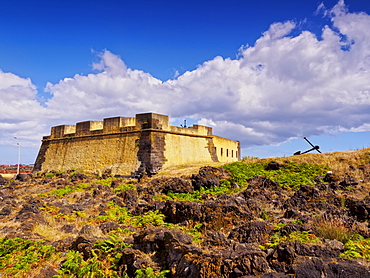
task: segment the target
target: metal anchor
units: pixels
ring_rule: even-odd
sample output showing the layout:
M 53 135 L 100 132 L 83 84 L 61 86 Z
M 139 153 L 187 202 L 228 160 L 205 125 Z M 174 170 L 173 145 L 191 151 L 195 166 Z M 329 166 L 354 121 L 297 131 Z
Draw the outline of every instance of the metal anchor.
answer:
M 321 148 L 317 145 L 315 146 L 305 137 L 302 138 L 305 139 L 312 147 L 312 148 L 308 150 L 303 152 L 299 151 L 295 152 L 294 155 L 299 155 L 307 153 L 312 151 L 315 150 L 320 153 L 323 153 L 318 149 Z

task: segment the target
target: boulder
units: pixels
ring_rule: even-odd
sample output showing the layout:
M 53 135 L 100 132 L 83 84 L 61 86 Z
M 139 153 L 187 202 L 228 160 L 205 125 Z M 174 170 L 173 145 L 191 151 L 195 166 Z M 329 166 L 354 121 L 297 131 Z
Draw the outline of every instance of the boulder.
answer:
M 370 219 L 370 201 L 367 197 L 363 200 L 358 200 L 351 198 L 349 198 L 345 200 L 345 204 L 349 211 L 351 215 L 357 219 L 359 221 L 366 221 Z
M 277 161 L 273 161 L 269 162 L 267 166 L 266 165 L 265 170 L 278 170 L 282 167 L 284 167 L 284 163 Z
M 23 182 L 28 182 L 32 180 L 32 176 L 33 175 L 29 174 L 20 173 L 15 176 L 15 180 Z
M 253 221 L 255 222 L 250 222 L 247 224 L 233 229 L 230 233 L 228 237 L 228 238 L 241 243 L 250 243 L 263 244 L 267 241 L 269 236 L 272 231 L 272 228 L 269 222 L 265 221 Z
M 266 177 L 262 176 L 256 176 L 249 182 L 248 186 L 248 190 L 259 189 L 263 188 L 267 188 L 277 190 L 281 190 L 280 184 Z
M 207 227 L 215 230 L 226 229 L 230 225 L 234 225 L 249 221 L 253 218 L 252 212 L 246 207 L 240 207 L 233 203 L 223 202 L 219 200 L 208 200 L 202 204 L 194 202 L 179 202 L 171 200 L 167 200 L 164 207 L 159 211 L 166 216 L 166 220 L 171 223 L 181 223 L 189 221 L 204 223 Z
M 208 166 L 200 168 L 200 169 L 198 174 L 192 176 L 192 183 L 195 190 L 199 190 L 201 187 L 208 188 L 215 186 L 219 186 L 220 184 L 220 180 L 229 178 L 231 176 L 230 172 L 225 169 L 215 167 Z
M 155 179 L 150 182 L 151 186 L 153 186 L 160 192 L 164 194 L 167 194 L 168 192 L 179 193 L 192 193 L 194 192 L 194 188 L 190 179 L 179 178 L 175 177 L 176 178 L 159 178 Z
M 299 257 L 295 262 L 292 267 L 293 271 L 297 278 L 319 278 L 323 277 L 340 278 L 361 278 L 370 277 L 370 274 L 367 268 L 361 265 L 354 261 L 350 261 L 342 259 L 336 258 L 335 259 L 329 258 L 315 258 Z
M 7 181 L 1 174 L 0 176 L 0 185 L 4 185 L 8 182 Z

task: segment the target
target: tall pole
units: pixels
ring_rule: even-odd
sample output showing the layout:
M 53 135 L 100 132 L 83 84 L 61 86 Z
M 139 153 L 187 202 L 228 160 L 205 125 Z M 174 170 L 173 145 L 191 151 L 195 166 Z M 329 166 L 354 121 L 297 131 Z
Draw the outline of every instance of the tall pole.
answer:
M 13 137 L 17 140 L 18 152 L 18 157 L 17 172 L 17 176 L 20 172 L 20 144 L 17 138 L 15 137 Z

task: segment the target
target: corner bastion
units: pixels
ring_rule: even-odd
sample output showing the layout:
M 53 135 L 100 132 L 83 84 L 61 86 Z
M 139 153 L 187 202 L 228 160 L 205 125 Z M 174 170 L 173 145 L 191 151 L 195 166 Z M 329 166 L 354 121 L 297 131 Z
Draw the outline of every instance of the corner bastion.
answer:
M 63 125 L 52 127 L 50 136 L 44 136 L 34 167 L 34 172 L 62 171 L 71 170 L 82 170 L 88 172 L 101 173 L 109 168 L 114 175 L 137 176 L 145 174 L 150 176 L 165 168 L 178 165 L 197 163 L 220 162 L 232 162 L 240 160 L 240 141 L 235 141 L 217 136 L 212 134 L 212 128 L 200 125 L 194 125 L 190 127 L 179 127 L 170 125 L 168 116 L 154 113 L 144 113 L 131 117 L 118 117 L 106 118 L 101 121 L 88 121 L 80 122 L 75 125 Z

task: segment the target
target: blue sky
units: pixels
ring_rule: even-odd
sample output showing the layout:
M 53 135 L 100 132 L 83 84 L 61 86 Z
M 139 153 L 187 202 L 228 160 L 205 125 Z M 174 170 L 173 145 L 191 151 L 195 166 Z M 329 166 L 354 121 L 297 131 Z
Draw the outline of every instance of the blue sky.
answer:
M 298 150 L 304 151 L 310 147 L 301 137 L 307 136 L 324 151 L 350 150 L 368 147 L 370 110 L 370 33 L 369 26 L 370 2 L 357 0 L 337 1 L 251 1 L 247 0 L 211 1 L 20 1 L 1 1 L 0 17 L 0 163 L 16 163 L 16 136 L 22 144 L 22 163 L 34 163 L 42 135 L 48 135 L 52 126 L 119 115 L 128 116 L 147 111 L 168 114 L 176 121 L 186 118 L 214 127 L 215 134 L 242 141 L 243 155 L 264 157 L 289 155 Z

